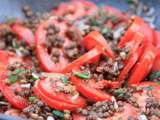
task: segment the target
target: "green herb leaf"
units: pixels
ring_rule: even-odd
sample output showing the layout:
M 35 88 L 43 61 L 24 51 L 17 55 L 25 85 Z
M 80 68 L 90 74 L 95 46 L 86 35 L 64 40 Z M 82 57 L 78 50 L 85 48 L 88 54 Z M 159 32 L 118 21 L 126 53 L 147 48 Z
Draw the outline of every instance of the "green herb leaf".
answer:
M 14 75 L 10 75 L 12 76 L 9 76 L 7 81 L 11 84 L 15 83 L 18 79 L 18 76 Z
M 74 72 L 74 75 L 80 78 L 85 79 L 89 79 L 90 77 L 88 73 L 86 73 Z
M 160 71 L 156 71 L 158 72 L 151 73 L 149 76 L 149 79 L 152 80 L 157 78 L 160 77 Z
M 35 103 L 37 99 L 35 96 L 31 96 L 30 95 L 29 100 L 31 103 Z
M 67 77 L 65 76 L 61 77 L 60 79 L 64 84 L 68 84 L 69 82 Z
M 56 110 L 53 110 L 52 112 L 54 116 L 61 118 L 65 117 L 64 116 L 64 113 L 60 111 Z

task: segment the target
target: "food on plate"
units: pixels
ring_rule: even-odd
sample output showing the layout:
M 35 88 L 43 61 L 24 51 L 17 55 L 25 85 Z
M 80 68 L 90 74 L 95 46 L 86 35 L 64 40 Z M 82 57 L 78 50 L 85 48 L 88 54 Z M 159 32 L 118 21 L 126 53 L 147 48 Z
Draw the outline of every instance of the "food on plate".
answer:
M 19 19 L 8 21 L 0 24 L 0 113 L 21 117 L 22 119 L 37 120 L 160 120 L 160 63 L 159 59 L 160 54 L 159 50 L 160 36 L 160 32 L 153 29 L 140 16 L 132 16 L 126 12 L 122 12 L 114 7 L 108 6 L 100 7 L 89 1 L 79 0 L 81 1 L 73 1 L 62 3 L 49 13 L 35 14 L 29 6 L 25 6 L 23 9 L 26 19 L 25 21 Z

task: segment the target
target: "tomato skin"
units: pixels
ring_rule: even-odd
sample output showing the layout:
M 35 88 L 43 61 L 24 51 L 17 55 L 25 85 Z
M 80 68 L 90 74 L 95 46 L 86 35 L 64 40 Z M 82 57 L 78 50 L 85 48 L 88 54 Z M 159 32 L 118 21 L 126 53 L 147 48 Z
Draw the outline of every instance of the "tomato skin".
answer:
M 73 77 L 72 75 L 71 80 L 76 87 L 77 87 L 77 91 L 78 91 L 82 94 L 89 99 L 93 101 L 102 101 L 106 100 L 111 101 L 112 100 L 112 96 L 109 95 L 102 91 L 98 89 L 96 89 L 88 85 L 84 82 L 83 83 L 81 79 L 74 76 Z
M 93 31 L 91 32 L 86 36 L 85 36 L 81 42 L 82 46 L 83 46 L 87 49 L 89 50 L 97 46 L 100 46 L 102 50 L 103 51 L 105 51 L 103 53 L 108 57 L 109 57 L 113 58 L 114 56 L 114 55 L 113 51 L 112 51 L 104 37 L 98 32 L 97 31 Z
M 150 71 L 152 67 L 157 53 L 157 49 L 151 44 L 147 44 L 145 47 L 144 53 L 142 55 L 139 61 L 135 66 L 133 69 L 133 70 L 129 79 L 128 82 L 129 85 L 133 84 L 137 84 L 145 78 Z
M 29 47 L 33 47 L 35 44 L 34 36 L 31 30 L 17 23 L 15 25 L 14 23 L 11 27 L 12 31 L 19 36 L 19 38 L 25 41 Z
M 72 100 L 74 99 L 72 97 L 74 96 L 60 92 L 58 92 L 60 93 L 56 92 L 56 84 L 51 84 L 51 81 L 49 79 L 46 79 L 38 81 L 37 86 L 41 91 L 42 92 L 48 97 L 58 101 L 65 102 L 67 103 L 76 105 L 81 108 L 82 106 L 83 108 L 86 104 L 85 100 L 81 97 L 79 95 L 76 99 Z M 61 83 L 61 81 L 58 82 Z
M 73 111 L 77 109 L 79 107 L 77 105 L 66 103 L 67 102 L 58 101 L 46 96 L 37 86 L 37 83 L 36 83 L 33 90 L 34 90 L 34 93 L 41 99 L 43 99 L 41 100 L 50 106 L 50 107 L 58 110 L 67 110 L 65 109 Z
M 74 69 L 79 67 L 85 63 L 89 62 L 94 63 L 96 60 L 97 62 L 97 56 L 98 58 L 101 54 L 101 50 L 99 50 L 99 47 L 95 47 L 95 48 L 89 51 L 83 55 L 81 56 L 80 57 L 69 64 L 61 71 L 61 73 L 65 73 L 70 72 Z

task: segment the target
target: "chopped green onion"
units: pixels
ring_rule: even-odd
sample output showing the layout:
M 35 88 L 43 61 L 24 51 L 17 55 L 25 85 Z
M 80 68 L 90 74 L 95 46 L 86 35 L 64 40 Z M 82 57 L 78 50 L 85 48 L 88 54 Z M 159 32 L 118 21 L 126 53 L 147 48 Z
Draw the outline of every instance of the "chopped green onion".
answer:
M 67 77 L 66 76 L 62 76 L 60 79 L 64 84 L 68 84 L 69 82 Z
M 35 96 L 31 96 L 30 95 L 29 100 L 31 103 L 35 103 L 37 99 Z
M 156 79 L 156 78 L 160 77 L 160 71 L 156 71 L 158 72 L 151 73 L 149 77 L 150 80 Z
M 88 73 L 86 73 L 74 72 L 74 75 L 80 78 L 85 79 L 89 79 L 90 77 Z
M 53 115 L 59 118 L 63 118 L 64 117 L 64 113 L 60 111 L 56 110 L 53 110 L 52 113 Z
M 7 81 L 11 84 L 15 83 L 18 79 L 18 76 L 14 75 L 10 75 L 12 76 L 9 76 Z

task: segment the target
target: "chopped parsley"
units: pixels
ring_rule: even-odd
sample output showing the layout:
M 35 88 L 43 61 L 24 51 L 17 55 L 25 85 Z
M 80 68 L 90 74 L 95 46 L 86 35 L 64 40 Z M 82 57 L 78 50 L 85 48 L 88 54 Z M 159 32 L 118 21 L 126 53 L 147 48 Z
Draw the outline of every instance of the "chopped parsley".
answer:
M 118 97 L 122 97 L 125 93 L 125 91 L 124 90 L 120 88 L 121 89 L 118 89 L 114 90 L 114 94 Z

